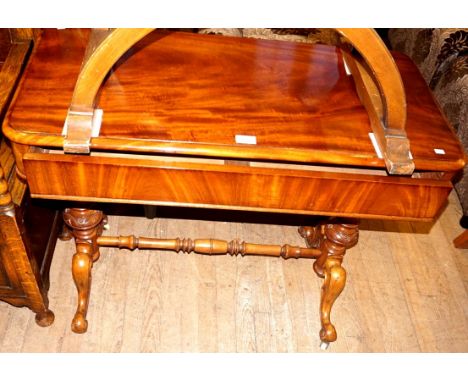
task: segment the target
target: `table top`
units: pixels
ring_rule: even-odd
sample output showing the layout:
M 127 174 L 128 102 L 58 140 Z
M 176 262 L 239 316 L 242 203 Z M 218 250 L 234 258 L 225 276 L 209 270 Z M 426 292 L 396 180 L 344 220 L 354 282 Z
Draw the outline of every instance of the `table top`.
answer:
M 97 106 L 105 111 L 99 137 L 92 140 L 91 148 L 127 151 L 182 154 L 250 159 L 286 160 L 294 162 L 322 163 L 385 168 L 383 160 L 378 158 L 368 135 L 371 129 L 367 114 L 356 93 L 352 77 L 346 74 L 339 49 L 331 46 L 172 32 L 155 31 L 131 49 L 115 66 L 101 88 Z M 51 30 L 44 32 L 34 51 L 18 93 L 4 125 L 5 134 L 15 142 L 60 147 L 63 143 L 62 130 L 87 43 L 88 30 Z M 407 98 L 407 131 L 416 170 L 456 171 L 463 166 L 463 150 L 415 65 L 404 55 L 395 53 L 394 57 L 403 79 Z M 256 145 L 236 143 L 236 136 L 255 137 Z

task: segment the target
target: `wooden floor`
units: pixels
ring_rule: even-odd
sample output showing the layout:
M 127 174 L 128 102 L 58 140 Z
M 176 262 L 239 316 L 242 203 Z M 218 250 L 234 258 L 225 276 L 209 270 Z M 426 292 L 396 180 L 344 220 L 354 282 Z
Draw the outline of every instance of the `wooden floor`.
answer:
M 70 268 L 74 245 L 70 242 L 58 242 L 51 271 L 50 305 L 56 316 L 55 322 L 50 328 L 39 328 L 34 321 L 34 315 L 26 308 L 15 308 L 0 302 L 0 348 L 2 352 L 319 352 L 319 324 L 318 311 L 321 280 L 313 273 L 311 259 L 285 260 L 275 258 L 187 255 L 165 252 L 103 249 L 101 258 L 94 266 L 88 333 L 81 335 L 71 333 L 70 322 L 75 309 L 75 288 L 71 279 Z M 338 340 L 329 347 L 329 352 L 468 352 L 468 250 L 456 250 L 450 242 L 461 232 L 458 221 L 462 211 L 453 193 L 449 205 L 435 225 L 369 221 L 362 221 L 359 245 L 348 252 L 344 263 L 348 273 L 347 286 L 335 305 L 332 318 L 338 330 Z M 254 242 L 303 244 L 295 226 L 160 218 L 149 220 L 144 218 L 110 216 L 110 234 L 134 232 L 142 236 L 239 238 Z

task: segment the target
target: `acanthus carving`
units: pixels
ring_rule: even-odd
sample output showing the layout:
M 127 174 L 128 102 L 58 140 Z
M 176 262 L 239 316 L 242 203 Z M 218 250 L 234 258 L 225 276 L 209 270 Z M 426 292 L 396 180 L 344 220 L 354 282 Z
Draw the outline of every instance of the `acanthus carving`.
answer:
M 324 227 L 324 236 L 327 240 L 324 241 L 324 245 L 326 246 L 329 256 L 338 255 L 343 256 L 346 250 L 347 249 L 353 247 L 358 241 L 359 236 L 358 225 L 356 224 L 346 224 L 326 224 Z
M 74 230 L 88 230 L 93 228 L 100 224 L 103 219 L 103 215 L 102 211 L 76 208 L 65 208 L 63 215 L 63 220 L 68 226 Z

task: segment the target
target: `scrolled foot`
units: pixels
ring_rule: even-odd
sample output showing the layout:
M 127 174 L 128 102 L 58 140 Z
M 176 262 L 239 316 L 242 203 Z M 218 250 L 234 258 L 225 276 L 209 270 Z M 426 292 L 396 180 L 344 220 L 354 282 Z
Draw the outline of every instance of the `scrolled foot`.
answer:
M 323 326 L 320 331 L 319 335 L 322 342 L 328 343 L 336 341 L 337 337 L 337 333 L 335 327 L 330 323 L 325 323 L 327 324 L 323 324 Z
M 74 333 L 81 334 L 86 332 L 88 327 L 88 322 L 83 314 L 79 313 L 76 313 L 72 321 L 71 328 Z
M 52 325 L 53 322 L 55 317 L 54 314 L 51 310 L 47 309 L 45 310 L 37 313 L 35 317 L 36 324 L 42 327 L 46 327 Z

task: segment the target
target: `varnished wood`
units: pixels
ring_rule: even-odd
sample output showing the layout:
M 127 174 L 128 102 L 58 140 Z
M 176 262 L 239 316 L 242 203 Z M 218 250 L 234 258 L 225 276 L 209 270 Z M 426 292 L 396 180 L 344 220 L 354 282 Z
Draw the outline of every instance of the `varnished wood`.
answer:
M 55 244 L 57 221 L 57 216 L 53 210 L 31 203 L 25 184 L 18 175 L 11 144 L 0 136 L 0 282 L 0 299 L 12 305 L 19 307 L 26 306 L 36 313 L 35 322 L 41 326 L 50 326 L 54 320 L 54 314 L 49 308 L 49 302 L 47 294 L 49 287 L 49 271 L 51 259 Z M 29 29 L 0 29 L 0 96 L 0 119 L 2 121 L 28 57 L 32 40 L 34 36 L 34 31 Z M 6 305 L 2 301 L 2 308 Z
M 320 308 L 320 315 L 322 327 L 320 334 L 321 341 L 330 342 L 335 341 L 337 337 L 336 330 L 331 321 L 331 309 L 336 299 L 340 294 L 345 286 L 346 278 L 346 272 L 341 264 L 346 250 L 356 245 L 358 238 L 358 224 L 348 223 L 341 224 L 339 223 L 330 224 L 326 224 L 324 230 L 324 239 L 321 246 L 322 254 L 327 253 L 327 258 L 323 266 L 324 282 L 322 286 L 322 290 Z
M 77 156 L 46 152 L 38 146 L 54 146 L 61 141 L 61 126 L 74 84 L 66 78 L 80 71 L 78 62 L 85 48 L 86 32 L 49 32 L 43 36 L 3 129 L 15 143 L 33 147 L 19 152 L 27 182 L 34 197 L 92 202 L 99 201 L 300 213 L 318 215 L 396 219 L 431 220 L 439 214 L 451 189 L 450 176 L 464 165 L 464 157 L 458 141 L 433 101 L 426 85 L 408 59 L 397 55 L 397 64 L 408 87 L 408 137 L 421 136 L 412 149 L 417 172 L 412 177 L 388 176 L 385 172 L 370 174 L 354 166 L 385 168 L 383 161 L 377 157 L 368 137 L 371 125 L 351 79 L 344 72 L 342 55 L 335 48 L 276 42 L 263 42 L 172 33 L 155 33 L 142 40 L 118 63 L 102 88 L 99 103 L 106 113 L 99 137 L 90 142 L 91 147 L 115 151 L 109 155 Z M 336 331 L 330 319 L 332 305 L 343 289 L 346 274 L 341 264 L 344 252 L 357 242 L 357 224 L 336 221 L 327 223 L 314 230 L 304 229 L 306 237 L 312 235 L 311 254 L 318 258 L 313 269 L 325 278 L 321 301 L 321 340 L 329 342 L 336 340 Z M 97 260 L 103 215 L 98 210 L 66 209 L 65 219 L 73 231 L 77 247 L 72 266 L 74 280 L 78 290 L 78 307 L 71 327 L 77 332 L 86 332 L 92 262 Z M 145 244 L 195 250 L 197 244 L 145 239 Z M 44 83 L 54 97 L 51 108 L 38 111 L 37 96 L 45 91 Z M 318 162 L 352 169 L 346 173 L 305 168 Z M 379 107 L 369 103 L 377 116 L 390 120 L 384 93 Z M 257 145 L 236 144 L 234 137 L 239 134 L 256 136 Z M 197 242 L 201 252 L 213 245 L 237 253 L 224 242 Z M 447 172 L 439 177 L 418 176 L 423 170 Z M 162 152 L 168 156 L 182 154 L 196 156 L 165 160 L 157 158 Z M 134 239 L 107 239 L 113 243 L 126 242 L 131 247 L 136 245 Z M 302 162 L 304 168 L 285 168 L 285 162 Z M 143 159 L 130 156 L 129 151 L 152 154 Z M 62 59 L 56 51 L 63 43 L 68 48 Z M 270 167 L 253 164 L 254 159 L 268 160 Z M 204 156 L 212 160 L 230 159 L 222 163 L 206 163 Z M 282 248 L 266 246 L 269 251 L 281 254 Z M 446 150 L 443 157 L 435 155 L 434 148 Z M 420 129 L 429 115 L 431 125 Z M 261 248 L 250 246 L 255 253 Z
M 48 309 L 48 300 L 36 262 L 28 256 L 28 249 L 23 241 L 24 229 L 21 225 L 21 219 L 17 219 L 16 214 L 15 207 L 8 189 L 8 184 L 4 177 L 3 169 L 0 164 L 0 260 L 7 273 L 10 284 L 8 290 L 2 289 L 0 298 L 12 304 L 19 306 L 28 305 L 36 314 L 36 321 L 39 326 L 48 326 L 52 324 L 54 320 L 54 315 L 52 311 Z
M 97 260 L 99 256 L 99 248 L 96 241 L 99 234 L 100 234 L 103 215 L 101 211 L 89 210 L 78 208 L 67 208 L 64 212 L 64 221 L 71 230 L 75 239 L 76 247 L 76 252 L 73 257 L 72 264 L 72 271 L 73 277 L 78 293 L 78 306 L 72 322 L 72 330 L 77 333 L 82 333 L 86 332 L 88 325 L 86 318 L 88 308 L 91 283 L 91 271 L 93 262 Z
M 439 180 L 327 172 L 212 164 L 185 162 L 173 162 L 113 157 L 98 157 L 29 153 L 24 155 L 24 164 L 31 192 L 36 197 L 83 201 L 123 201 L 143 204 L 196 205 L 202 207 L 230 208 L 340 216 L 418 219 L 427 220 L 434 218 L 446 202 L 446 198 L 452 187 L 449 181 Z M 336 190 L 335 196 L 329 191 L 322 197 L 315 197 L 325 190 Z M 47 179 L 33 175 L 40 173 L 50 174 Z M 86 179 L 100 179 L 100 182 L 90 182 Z M 158 179 L 157 184 L 147 181 L 151 179 Z M 86 172 L 81 171 L 86 165 Z M 388 202 L 391 196 L 393 203 Z
M 341 266 L 346 250 L 356 245 L 358 241 L 358 221 L 331 221 L 318 224 L 317 226 L 300 227 L 299 232 L 305 240 L 307 245 L 312 248 L 320 248 L 321 254 L 314 263 L 314 270 L 318 276 L 324 278 L 321 295 L 320 312 L 321 323 L 320 338 L 323 342 L 329 343 L 337 340 L 337 333 L 335 328 L 331 321 L 330 315 L 333 304 L 344 288 L 346 281 L 346 270 Z
M 354 49 L 360 53 L 360 59 L 351 54 L 346 55 L 348 65 L 361 91 L 359 92 L 369 114 L 377 114 L 381 123 L 376 123 L 375 119 L 371 117 L 371 125 L 382 151 L 387 164 L 388 171 L 392 174 L 411 174 L 414 170 L 414 164 L 411 157 L 409 143 L 406 132 L 406 122 L 407 116 L 405 91 L 398 69 L 391 55 L 386 48 L 384 43 L 373 29 L 348 28 L 337 31 L 352 43 Z M 365 62 L 364 66 L 361 62 Z
M 140 42 L 103 85 L 98 106 L 105 110 L 100 136 L 91 140 L 91 149 L 121 150 L 145 152 L 178 153 L 239 158 L 244 157 L 307 162 L 359 165 L 385 168 L 384 161 L 378 158 L 367 135 L 371 130 L 366 111 L 355 92 L 353 79 L 345 74 L 340 52 L 332 47 L 273 41 L 155 32 Z M 51 30 L 44 33 L 35 55 L 36 59 L 27 70 L 24 82 L 25 91 L 20 94 L 3 130 L 13 141 L 48 146 L 63 147 L 61 132 L 86 45 L 87 33 L 70 30 L 60 31 Z M 405 85 L 408 108 L 406 129 L 417 170 L 456 170 L 462 166 L 460 146 L 453 133 L 447 134 L 447 125 L 416 67 L 403 55 L 394 55 Z M 235 145 L 235 134 L 257 135 L 257 146 Z M 54 103 L 39 105 L 36 101 L 36 93 L 54 94 Z M 434 153 L 433 148 L 442 148 L 447 153 L 443 157 Z M 312 58 L 314 62 L 314 71 L 308 69 Z M 138 80 L 144 70 L 146 81 Z M 44 74 L 50 80 L 42 81 Z M 224 134 L 212 134 L 220 130 Z
M 378 137 L 387 162 L 387 167 L 390 173 L 411 174 L 414 169 L 405 132 L 406 116 L 406 101 L 402 82 L 397 68 L 390 54 L 378 35 L 370 28 L 336 29 L 361 55 L 366 62 L 369 74 L 375 82 L 381 96 L 380 104 L 376 109 L 379 113 L 384 125 L 378 124 L 372 124 L 373 129 Z M 64 151 L 74 153 L 89 152 L 90 141 L 92 133 L 94 105 L 97 93 L 105 76 L 118 59 L 129 49 L 153 29 L 134 29 L 93 30 L 90 36 L 83 64 L 76 83 L 67 119 L 68 129 L 64 145 Z M 364 84 L 366 89 L 370 86 L 366 80 Z M 398 139 L 398 144 L 391 143 L 394 139 Z M 407 144 L 402 144 L 403 139 Z
M 30 47 L 29 43 L 23 43 L 19 44 L 13 44 L 8 54 L 0 72 L 0 116 L 4 113 L 14 89 L 20 73 L 23 67 L 23 64 Z
M 458 236 L 454 239 L 453 243 L 456 248 L 465 249 L 467 249 L 468 247 L 468 230 L 465 230 Z
M 120 248 L 137 249 L 162 249 L 188 253 L 192 252 L 210 255 L 229 254 L 233 256 L 238 255 L 260 255 L 281 257 L 285 259 L 294 258 L 316 258 L 322 253 L 318 250 L 288 245 L 269 245 L 249 243 L 237 240 L 229 241 L 213 239 L 163 239 L 140 237 L 136 237 L 132 235 L 115 237 L 109 236 L 102 236 L 97 238 L 97 244 L 101 246 L 115 246 Z
M 113 30 L 109 29 L 93 29 L 90 36 L 77 83 L 74 90 L 69 110 L 67 114 L 67 132 L 64 144 L 64 151 L 72 153 L 89 153 L 89 147 L 92 134 L 94 113 L 95 99 L 102 82 L 110 69 L 127 49 L 152 30 L 150 29 L 122 28 Z
M 21 43 L 26 42 L 28 43 L 32 41 L 36 41 L 39 37 L 41 33 L 41 30 L 37 28 L 12 28 L 8 31 L 10 32 L 11 40 L 14 43 Z
M 353 75 L 356 85 L 356 89 L 368 113 L 370 122 L 378 144 L 383 156 L 390 174 L 412 174 L 414 170 L 414 163 L 411 157 L 410 146 L 405 129 L 401 129 L 402 123 L 406 123 L 406 113 L 399 118 L 398 128 L 394 129 L 385 126 L 383 121 L 385 121 L 384 110 L 378 87 L 373 80 L 369 71 L 365 70 L 359 59 L 354 59 L 352 54 L 343 53 L 345 61 L 350 70 Z

